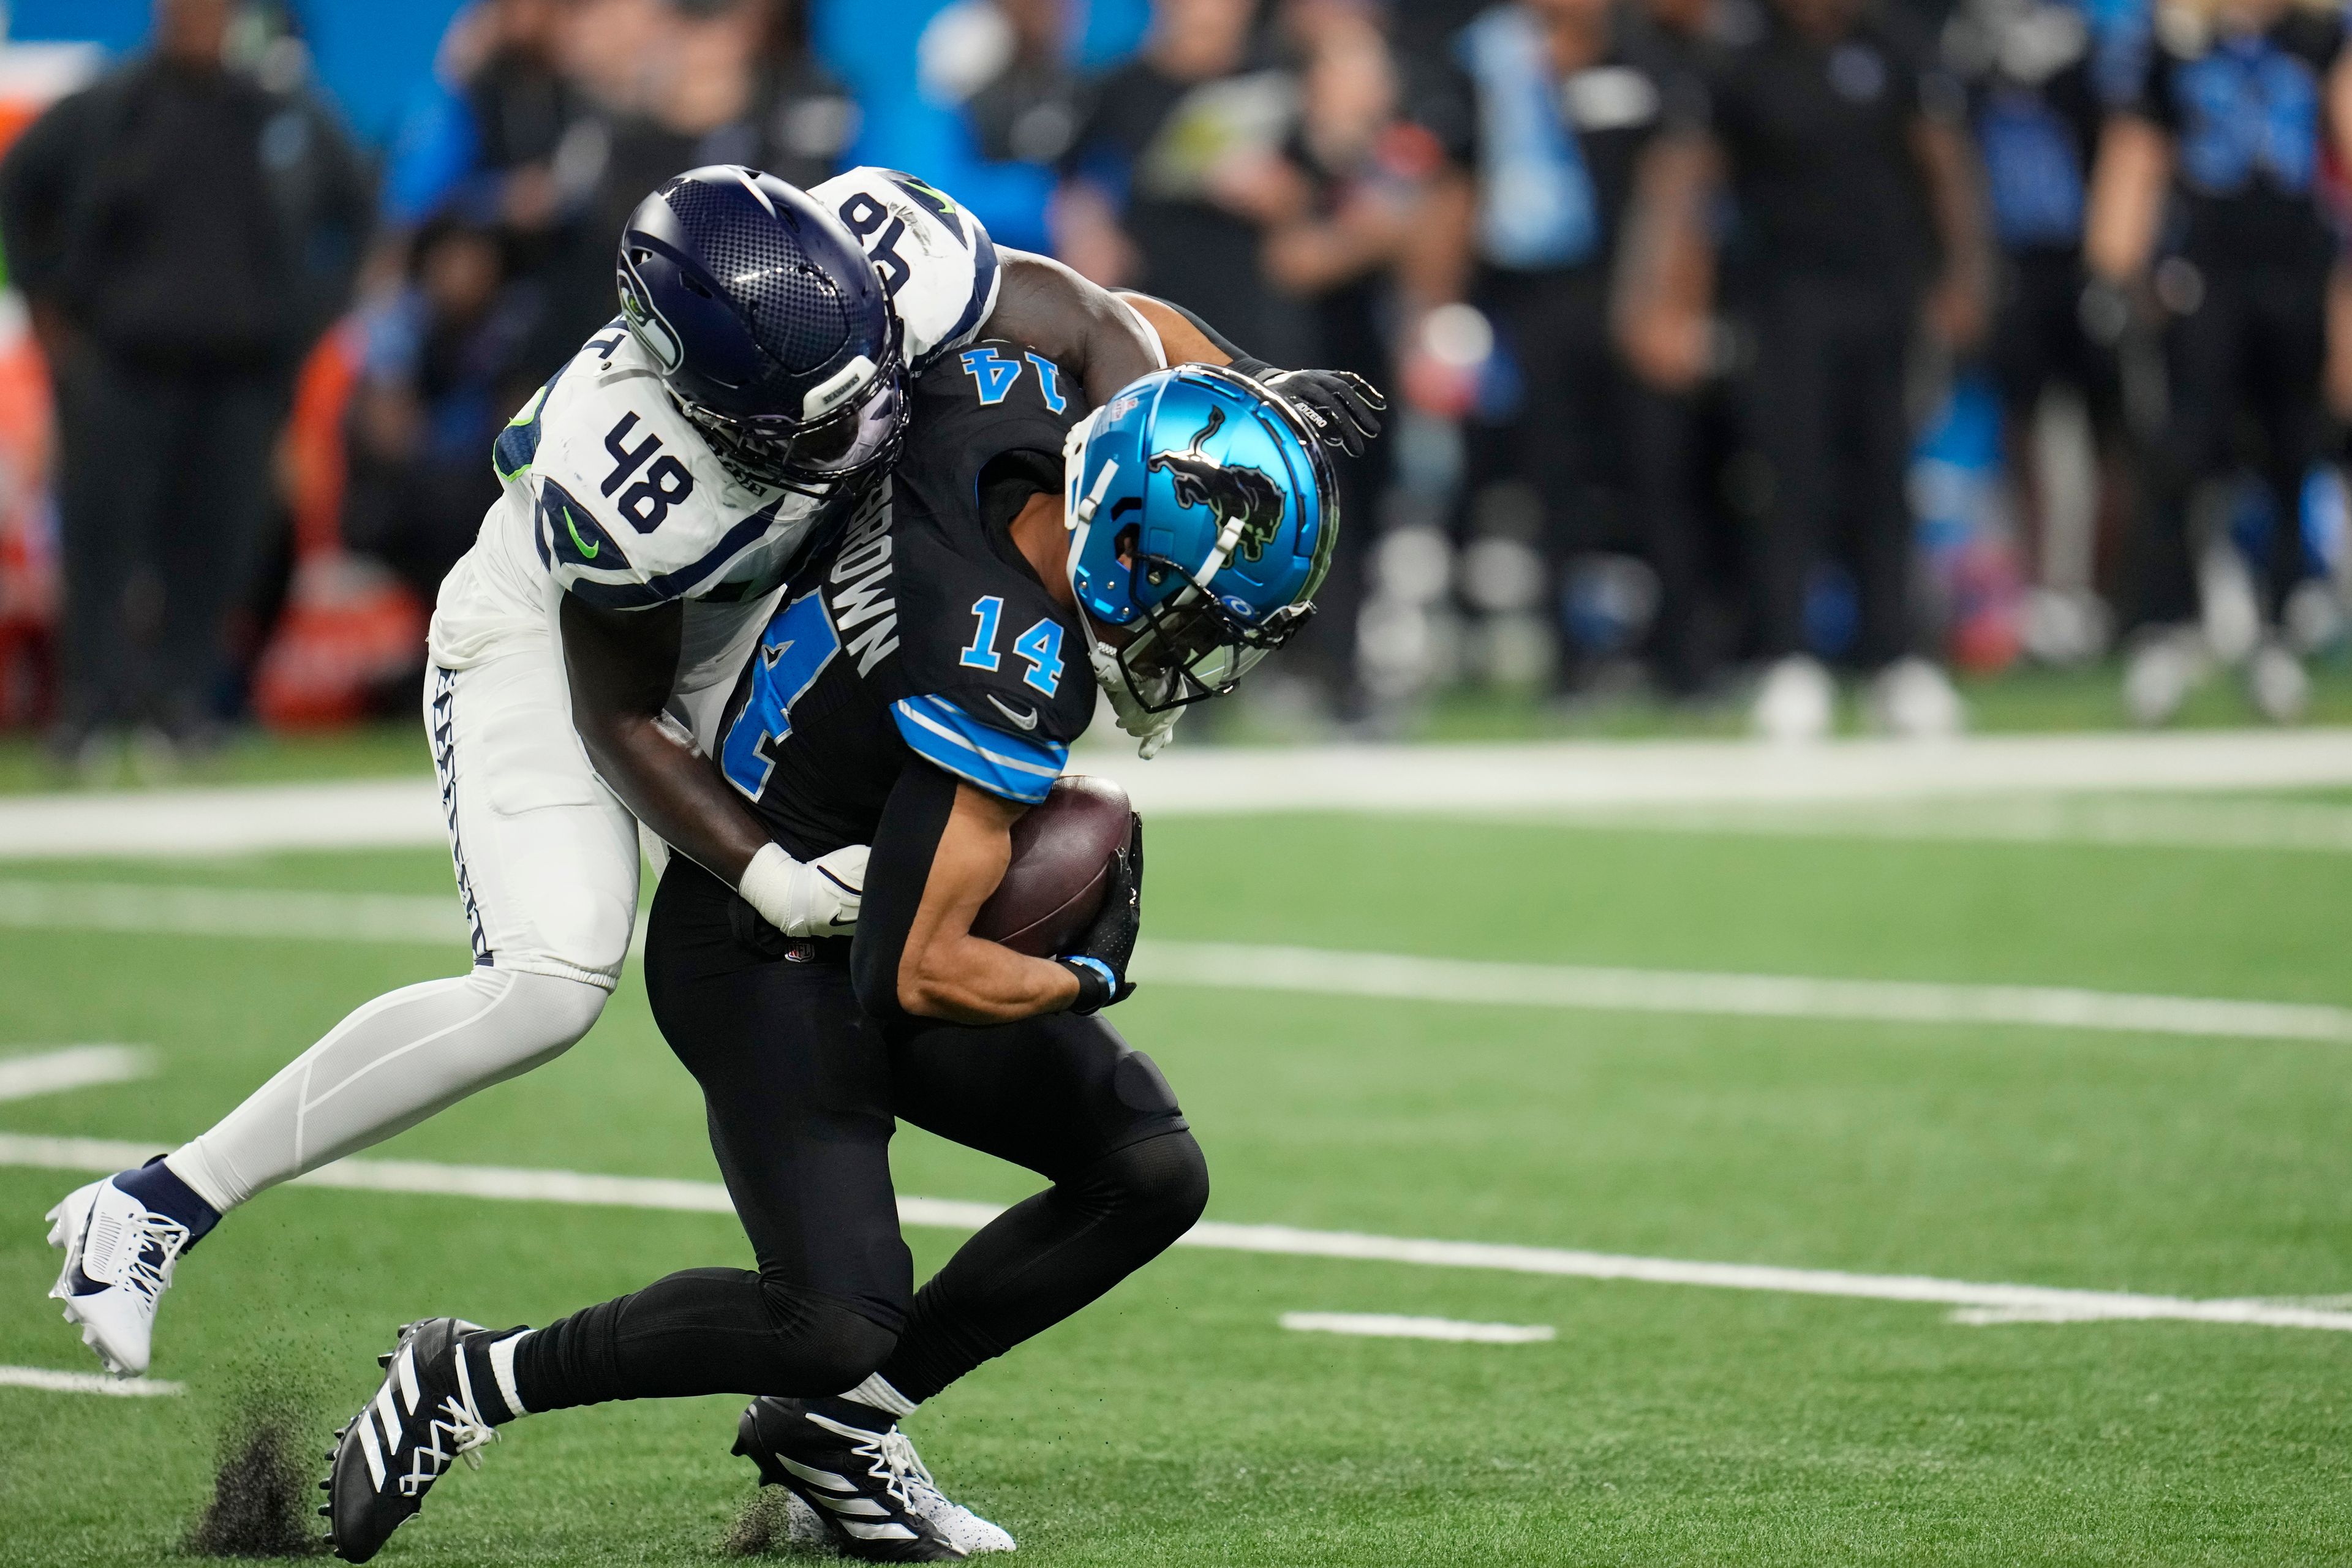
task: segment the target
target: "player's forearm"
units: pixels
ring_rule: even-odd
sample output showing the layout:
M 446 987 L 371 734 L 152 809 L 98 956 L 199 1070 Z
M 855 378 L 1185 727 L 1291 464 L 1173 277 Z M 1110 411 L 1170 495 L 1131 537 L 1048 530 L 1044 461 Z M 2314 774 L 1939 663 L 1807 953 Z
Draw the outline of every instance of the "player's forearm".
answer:
M 1118 297 L 1144 319 L 1158 337 L 1169 364 L 1197 363 L 1222 365 L 1232 363 L 1240 354 L 1232 345 L 1221 340 L 1202 319 L 1155 297 L 1124 290 Z
M 2108 120 L 2095 166 L 2084 228 L 2084 260 L 2095 276 L 2120 285 L 2135 280 L 2147 265 L 2160 221 L 2172 161 L 2171 142 L 2161 129 L 2140 116 L 2126 113 Z
M 1078 997 L 1078 982 L 1068 970 L 970 934 L 979 911 L 1001 883 L 1011 859 L 1011 828 L 1025 808 L 973 788 L 924 762 L 908 763 L 876 826 L 852 973 L 862 1005 L 877 1016 L 908 1015 L 979 1025 L 1006 1022 L 1066 1009 Z
M 772 842 L 762 824 L 726 785 L 710 762 L 688 735 L 661 716 L 616 715 L 579 724 L 583 741 L 597 771 L 634 816 L 673 848 L 736 887 L 754 857 Z
M 898 1002 L 908 1014 L 971 1025 L 1008 1023 L 1068 1008 L 1077 999 L 1078 981 L 1066 967 L 1022 954 L 993 942 L 965 934 L 931 942 L 900 969 Z
M 592 609 L 567 594 L 560 605 L 558 621 L 575 728 L 598 773 L 636 817 L 671 846 L 735 887 L 769 837 L 757 817 L 728 787 L 688 735 L 666 718 L 664 711 L 676 675 L 684 612 L 675 605 L 628 613 Z
M 1098 406 L 1131 382 L 1159 368 L 1159 353 L 1143 322 L 1113 295 L 1055 260 L 1024 252 L 999 249 L 1003 276 L 996 305 L 985 327 L 986 334 L 1029 345 L 1079 381 L 1090 400 Z
M 1976 155 L 1962 132 L 1938 120 L 1922 118 L 1913 124 L 1913 151 L 1921 169 L 1947 276 L 1963 280 L 1981 292 L 1989 292 L 1993 251 Z

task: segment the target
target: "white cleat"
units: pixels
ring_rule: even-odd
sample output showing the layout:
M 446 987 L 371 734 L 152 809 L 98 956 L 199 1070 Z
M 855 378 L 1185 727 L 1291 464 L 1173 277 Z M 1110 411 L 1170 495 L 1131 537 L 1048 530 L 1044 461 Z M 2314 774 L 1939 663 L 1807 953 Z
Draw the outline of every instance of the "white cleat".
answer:
M 52 1297 L 63 1300 L 65 1320 L 76 1325 L 108 1372 L 121 1378 L 144 1375 L 150 1365 L 153 1321 L 161 1293 L 169 1288 L 177 1259 L 191 1239 L 185 1226 L 147 1208 L 109 1178 L 76 1190 L 49 1212 L 48 1242 L 67 1254 Z
M 1750 728 L 1759 737 L 1780 744 L 1802 744 L 1821 741 L 1830 734 L 1835 717 L 1835 686 L 1828 671 L 1817 659 L 1801 654 L 1784 657 L 1769 667 L 1759 687 L 1750 710 Z
M 946 1496 L 937 1486 L 908 1443 L 906 1451 L 907 1487 L 911 1510 L 920 1515 L 949 1542 L 969 1556 L 995 1552 L 1012 1552 L 1017 1550 L 1016 1541 L 1007 1531 Z
M 2274 724 L 2292 724 L 2301 720 L 2308 705 L 2311 683 L 2301 661 L 2286 646 L 2277 640 L 2267 640 L 2259 647 L 2249 664 L 2247 677 L 2249 694 L 2261 715 Z
M 1886 667 L 1873 679 L 1865 705 L 1873 728 L 1904 739 L 1936 740 L 1956 737 L 1966 728 L 1966 707 L 1943 668 L 1916 656 L 1902 658 Z

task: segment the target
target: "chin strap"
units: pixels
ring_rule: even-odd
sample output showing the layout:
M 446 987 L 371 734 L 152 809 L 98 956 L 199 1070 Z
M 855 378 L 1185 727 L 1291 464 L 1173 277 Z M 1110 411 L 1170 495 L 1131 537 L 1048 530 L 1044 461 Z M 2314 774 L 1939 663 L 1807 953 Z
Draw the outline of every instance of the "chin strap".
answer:
M 1127 673 L 1113 651 L 1096 638 L 1090 619 L 1082 610 L 1078 617 L 1087 639 L 1088 660 L 1096 677 L 1097 686 L 1109 701 L 1121 730 L 1139 741 L 1139 757 L 1149 761 L 1165 747 L 1183 710 L 1180 707 L 1154 712 L 1146 708 L 1129 684 Z

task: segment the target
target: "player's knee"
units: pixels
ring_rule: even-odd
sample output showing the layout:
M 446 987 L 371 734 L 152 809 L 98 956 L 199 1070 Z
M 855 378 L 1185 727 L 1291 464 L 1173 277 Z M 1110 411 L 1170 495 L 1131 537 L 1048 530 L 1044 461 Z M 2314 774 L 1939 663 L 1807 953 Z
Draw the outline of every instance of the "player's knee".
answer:
M 1099 1173 L 1112 1184 L 1121 1219 L 1136 1234 L 1157 1236 L 1169 1245 L 1192 1228 L 1204 1213 L 1211 1189 L 1204 1152 L 1189 1131 L 1178 1130 L 1150 1138 L 1115 1152 L 1103 1162 Z
M 856 1386 L 881 1365 L 897 1344 L 899 1334 L 838 1301 L 763 1276 L 760 1286 L 776 1350 L 773 1394 L 810 1396 L 835 1394 Z
M 499 1076 L 510 1076 L 532 1069 L 559 1056 L 590 1032 L 611 994 L 601 986 L 563 977 L 493 969 L 476 970 L 474 982 L 489 998 L 499 1026 L 495 1030 Z

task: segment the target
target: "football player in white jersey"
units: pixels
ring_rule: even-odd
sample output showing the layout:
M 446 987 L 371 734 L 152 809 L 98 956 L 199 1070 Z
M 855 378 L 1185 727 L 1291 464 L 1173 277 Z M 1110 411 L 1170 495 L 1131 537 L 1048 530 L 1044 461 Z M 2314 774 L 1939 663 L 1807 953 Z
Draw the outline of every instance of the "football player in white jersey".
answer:
M 75 1191 L 50 1212 L 50 1241 L 67 1253 L 54 1294 L 110 1372 L 135 1376 L 149 1366 L 155 1307 L 184 1250 L 254 1194 L 390 1137 L 471 1093 L 551 1060 L 589 1030 L 619 977 L 637 910 L 641 818 L 656 835 L 708 816 L 640 782 L 711 771 L 646 768 L 646 760 L 705 739 L 791 565 L 878 494 L 904 433 L 907 376 L 982 335 L 1026 345 L 1078 380 L 1096 402 L 1171 359 L 1229 363 L 1276 384 L 1330 442 L 1356 450 L 1377 427 L 1377 394 L 1328 372 L 1280 372 L 1240 355 L 1189 313 L 1140 296 L 1114 297 L 1045 258 L 996 249 L 980 224 L 940 192 L 902 173 L 861 167 L 805 192 L 751 170 L 714 166 L 675 177 L 632 215 L 617 259 L 623 311 L 519 412 L 495 445 L 503 490 L 472 549 L 444 583 L 431 631 L 425 714 L 476 961 L 469 974 L 395 990 L 360 1007 L 204 1134 L 156 1161 Z M 788 935 L 842 934 L 856 928 L 866 849 L 856 846 L 802 865 L 760 834 L 720 844 L 687 830 L 678 844 Z M 576 711 L 572 672 L 585 661 L 653 700 Z M 893 642 L 894 607 L 884 599 L 843 632 L 853 650 Z M 1165 739 L 1169 717 L 1129 707 L 1121 721 L 1150 747 Z

